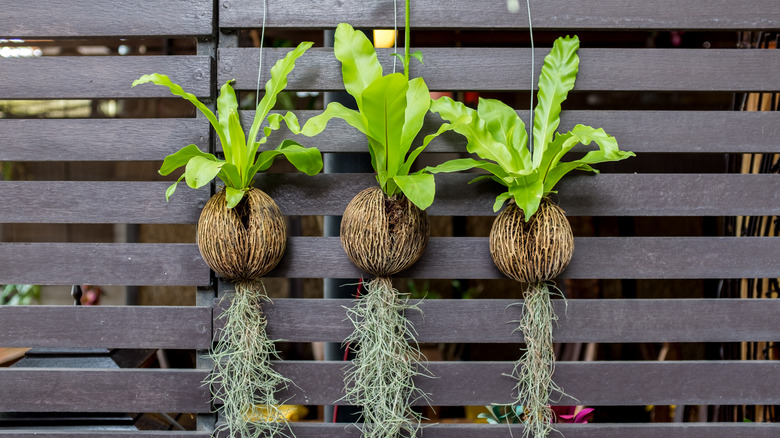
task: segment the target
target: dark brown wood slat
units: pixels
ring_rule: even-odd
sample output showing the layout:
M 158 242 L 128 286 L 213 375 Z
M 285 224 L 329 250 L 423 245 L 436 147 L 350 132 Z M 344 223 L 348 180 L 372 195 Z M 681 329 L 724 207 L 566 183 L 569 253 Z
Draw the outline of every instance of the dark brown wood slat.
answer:
M 531 5 L 533 25 L 536 30 L 578 29 L 651 30 L 662 29 L 759 30 L 780 28 L 780 18 L 767 13 L 777 5 L 771 0 L 753 0 L 736 3 L 707 0 L 680 2 L 672 0 L 656 0 L 652 2 L 637 0 L 627 2 L 615 0 L 591 2 L 571 2 L 564 0 L 532 0 Z M 332 28 L 341 22 L 347 22 L 356 27 L 393 27 L 393 3 L 385 1 L 346 3 L 335 0 L 329 0 L 314 3 L 270 1 L 268 7 L 267 26 L 274 27 Z M 508 13 L 505 2 L 491 2 L 481 3 L 465 0 L 447 2 L 440 0 L 413 3 L 411 9 L 411 29 L 431 28 L 476 29 L 527 29 L 528 23 L 524 2 L 518 14 Z M 251 0 L 233 0 L 221 3 L 219 27 L 261 27 L 263 15 L 262 4 Z M 403 4 L 399 1 L 397 11 L 398 17 L 403 17 Z
M 780 432 L 780 425 L 769 423 L 753 423 L 749 424 L 731 423 L 686 423 L 668 424 L 656 423 L 650 424 L 602 423 L 598 424 L 556 424 L 555 428 L 568 438 L 686 438 L 732 438 L 738 436 L 757 438 L 776 438 Z M 421 436 L 425 438 L 505 438 L 510 435 L 506 425 L 470 424 L 431 424 L 425 426 Z M 361 438 L 361 430 L 353 425 L 316 423 L 293 423 L 291 429 L 297 438 Z M 513 437 L 522 436 L 523 425 L 511 425 Z M 226 438 L 227 434 L 219 434 L 219 438 Z
M 78 284 L 122 285 L 180 285 L 207 286 L 210 282 L 210 271 L 203 261 L 195 244 L 124 244 L 102 243 L 0 243 L 0 284 L 12 284 L 27 283 L 47 285 Z
M 34 429 L 18 430 L 0 430 L 0 437 L 7 438 L 69 438 L 92 437 L 115 437 L 119 438 L 123 437 L 138 438 L 209 438 L 212 436 L 210 432 L 188 431 L 152 431 L 148 430 L 138 431 L 117 431 L 97 430 L 99 431 L 85 429 L 65 430 L 54 431 L 43 429 Z
M 94 37 L 103 36 L 125 37 L 156 36 L 202 36 L 211 35 L 213 17 L 212 2 L 208 0 L 171 0 L 151 3 L 144 0 L 130 0 L 119 2 L 108 0 L 71 0 L 67 2 L 53 2 L 45 0 L 34 0 L 22 2 L 7 2 L 0 12 L 0 20 L 3 24 L 3 37 L 20 38 Z
M 601 127 L 617 139 L 622 149 L 634 151 L 638 154 L 649 153 L 780 153 L 780 146 L 776 140 L 780 133 L 780 112 L 702 111 L 562 111 L 559 132 L 566 132 L 578 124 Z M 330 121 L 326 130 L 314 138 L 300 137 L 296 140 L 306 145 L 315 146 L 323 152 L 367 152 L 367 141 L 364 135 L 341 120 L 335 119 Z M 425 152 L 465 152 L 466 140 L 456 133 L 447 133 L 430 143 Z M 414 144 L 422 144 L 423 136 L 436 131 L 442 122 L 438 115 L 428 114 L 425 126 Z M 270 136 L 268 144 L 277 144 L 292 135 L 284 128 Z M 297 111 L 301 124 L 322 111 Z M 250 126 L 254 116 L 254 111 L 241 111 L 244 126 Z M 574 148 L 573 152 L 584 152 L 596 147 L 579 146 Z M 522 110 L 517 113 L 527 122 L 528 111 Z
M 780 88 L 780 77 L 772 72 L 780 71 L 780 50 L 692 49 L 586 49 L 579 50 L 580 66 L 575 90 L 625 91 L 775 91 Z M 531 83 L 526 67 L 531 58 L 530 49 L 484 48 L 420 48 L 425 57 L 425 65 L 413 65 L 411 76 L 422 76 L 431 90 L 455 91 L 500 90 L 527 90 Z M 329 48 L 313 48 L 301 57 L 289 78 L 288 90 L 343 90 L 340 66 Z M 218 80 L 220 84 L 236 78 L 235 88 L 243 90 L 255 90 L 256 84 L 258 49 L 251 48 L 219 49 Z M 268 49 L 263 58 L 265 72 L 290 49 Z M 392 69 L 391 49 L 379 50 L 379 58 L 386 72 Z M 550 49 L 536 49 L 536 78 Z M 744 69 L 744 65 L 756 65 L 762 68 Z
M 0 149 L 0 161 L 157 161 L 189 144 L 195 144 L 206 150 L 208 140 L 209 124 L 205 118 L 193 119 L 10 119 L 0 120 L 0 128 L 6 141 Z
M 56 368 L 52 369 L 25 368 L 5 368 L 0 370 L 0 411 L 7 412 L 169 412 L 210 413 L 210 396 L 208 387 L 201 385 L 208 372 L 204 370 L 153 370 L 115 369 L 107 370 Z
M 775 238 L 686 237 L 682 238 L 617 237 L 613 238 L 575 238 L 575 250 L 573 260 L 561 278 L 637 279 L 772 278 L 780 276 L 780 266 L 776 262 L 780 257 L 780 240 Z M 399 273 L 396 277 L 487 279 L 504 277 L 494 266 L 490 257 L 487 238 L 431 238 L 423 257 L 409 270 Z M 367 275 L 352 265 L 344 254 L 337 237 L 299 237 L 288 239 L 286 255 L 269 277 L 308 278 L 356 278 Z
M 568 300 L 568 307 L 560 300 L 555 301 L 556 312 L 559 316 L 558 326 L 554 330 L 554 341 L 563 343 L 578 342 L 717 342 L 772 341 L 780 338 L 780 327 L 773 322 L 780 313 L 780 302 L 770 299 L 760 300 L 694 299 L 644 300 Z M 522 334 L 515 331 L 522 309 L 518 300 L 466 300 L 428 299 L 419 304 L 421 312 L 410 311 L 406 315 L 415 328 L 418 342 L 509 343 L 522 343 Z M 347 320 L 345 307 L 352 307 L 352 300 L 320 299 L 275 299 L 263 307 L 269 322 L 268 332 L 271 339 L 283 339 L 290 342 L 341 342 L 352 332 L 352 324 Z M 219 315 L 229 302 L 218 298 L 215 302 L 215 316 Z M 217 329 L 222 327 L 224 321 L 216 317 L 214 324 Z
M 557 362 L 554 377 L 555 382 L 570 396 L 563 396 L 555 405 L 573 405 L 582 404 L 592 406 L 614 405 L 721 404 L 777 404 L 780 399 L 780 379 L 767 379 L 780 371 L 780 363 L 773 361 L 739 362 L 717 361 L 695 361 L 679 362 L 667 361 L 663 362 Z M 423 377 L 416 379 L 417 387 L 429 394 L 432 406 L 485 405 L 493 403 L 510 403 L 515 380 L 509 376 L 513 367 L 512 362 L 431 362 L 426 365 L 433 378 Z M 337 362 L 281 362 L 276 365 L 277 370 L 297 384 L 279 393 L 279 398 L 294 404 L 343 404 L 343 376 L 346 363 Z M 422 399 L 417 404 L 426 404 Z
M 4 78 L 0 85 L 0 99 L 45 99 L 174 97 L 166 88 L 150 84 L 146 84 L 131 88 L 132 82 L 145 74 L 156 73 L 166 74 L 186 91 L 199 96 L 210 96 L 211 60 L 209 56 L 132 56 L 128 57 L 110 56 L 101 56 L 89 57 L 52 57 L 17 59 L 5 59 L 0 65 L 0 76 Z
M 211 347 L 211 307 L 172 307 L 62 306 L 0 306 L 0 319 L 3 323 L 3 329 L 0 333 L 0 345 L 8 347 L 128 348 L 207 349 Z
M 568 216 L 715 216 L 738 215 L 780 215 L 780 177 L 771 175 L 705 174 L 607 174 L 597 175 L 575 172 L 562 180 L 556 188 L 560 192 L 556 196 Z M 323 174 L 312 177 L 300 174 L 264 174 L 259 176 L 257 185 L 272 196 L 286 215 L 341 215 L 349 202 L 359 191 L 376 184 L 375 176 L 368 174 Z M 496 196 L 506 188 L 490 181 L 469 184 L 476 174 L 442 174 L 436 176 L 436 201 L 427 211 L 432 216 L 494 216 L 493 207 Z
M 19 208 L 5 208 L 0 213 L 0 223 L 177 223 L 192 224 L 197 223 L 200 212 L 210 195 L 207 189 L 193 190 L 181 183 L 176 193 L 166 202 L 165 191 L 171 182 L 160 182 L 50 181 L 9 181 L 0 183 L 0 204 Z

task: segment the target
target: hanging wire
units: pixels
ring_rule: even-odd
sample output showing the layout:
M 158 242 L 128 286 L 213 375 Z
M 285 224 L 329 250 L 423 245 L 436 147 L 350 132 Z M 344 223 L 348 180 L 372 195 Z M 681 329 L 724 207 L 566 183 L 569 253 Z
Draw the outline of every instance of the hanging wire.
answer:
M 256 95 L 255 108 L 259 105 L 259 98 L 261 79 L 263 52 L 264 34 L 266 25 L 267 5 L 267 0 L 262 0 L 263 8 L 263 16 L 261 32 L 260 41 L 260 51 L 259 60 L 257 81 L 256 90 Z
M 529 31 L 531 50 L 531 70 L 530 99 L 529 111 L 530 113 L 529 136 L 528 147 L 532 157 L 533 155 L 533 138 L 534 116 L 533 106 L 534 98 L 534 82 L 535 60 L 535 49 L 533 35 L 531 15 L 530 0 L 526 0 L 527 6 Z

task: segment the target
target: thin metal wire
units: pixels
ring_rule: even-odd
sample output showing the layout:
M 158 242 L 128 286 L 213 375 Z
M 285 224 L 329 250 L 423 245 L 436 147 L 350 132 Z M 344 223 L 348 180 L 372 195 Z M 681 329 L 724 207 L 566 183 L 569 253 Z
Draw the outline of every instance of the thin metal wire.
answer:
M 263 16 L 261 32 L 260 41 L 260 51 L 259 60 L 257 81 L 256 90 L 256 96 L 255 107 L 257 107 L 259 103 L 259 98 L 261 79 L 263 52 L 264 34 L 266 25 L 267 5 L 267 0 L 262 0 L 263 8 Z
M 532 23 L 530 4 L 530 0 L 526 0 L 527 5 L 528 21 L 531 50 L 531 70 L 530 99 L 530 114 L 529 133 L 528 137 L 529 139 L 528 143 L 529 151 L 533 158 L 533 137 L 534 115 L 533 105 L 534 99 L 534 82 L 535 60 L 535 49 L 533 36 Z

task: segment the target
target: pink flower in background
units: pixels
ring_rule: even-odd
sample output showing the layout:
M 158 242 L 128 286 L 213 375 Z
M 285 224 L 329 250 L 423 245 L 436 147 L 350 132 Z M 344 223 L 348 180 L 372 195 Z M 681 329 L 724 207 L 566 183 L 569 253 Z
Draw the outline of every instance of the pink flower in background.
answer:
M 559 423 L 588 423 L 588 421 L 592 419 L 594 410 L 593 408 L 583 408 L 578 411 L 576 406 L 552 406 L 552 409 L 555 415 L 554 422 Z

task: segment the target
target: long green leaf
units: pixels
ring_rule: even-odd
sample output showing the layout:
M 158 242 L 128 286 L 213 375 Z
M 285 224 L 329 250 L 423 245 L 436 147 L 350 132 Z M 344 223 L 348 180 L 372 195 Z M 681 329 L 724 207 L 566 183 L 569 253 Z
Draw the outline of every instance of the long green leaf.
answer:
M 478 160 L 471 158 L 463 158 L 459 159 L 454 159 L 433 167 L 427 167 L 426 171 L 434 174 L 443 173 L 459 172 L 476 168 L 482 169 L 487 171 L 503 180 L 509 176 L 507 172 L 497 164 L 482 160 Z
M 516 182 L 509 187 L 509 192 L 516 203 L 525 213 L 525 221 L 527 222 L 533 214 L 537 211 L 544 193 L 544 182 L 539 176 L 538 172 L 534 171 L 533 173 L 527 176 L 517 179 Z
M 255 117 L 248 136 L 247 144 L 253 145 L 256 141 L 260 126 L 276 103 L 277 95 L 287 86 L 288 82 L 287 77 L 293 69 L 295 65 L 295 61 L 307 51 L 314 44 L 311 42 L 302 42 L 293 50 L 287 53 L 285 57 L 277 62 L 271 70 L 271 77 L 267 82 L 265 86 L 265 94 L 258 104 L 256 110 Z
M 427 135 L 424 139 L 423 144 L 410 153 L 407 157 L 405 162 L 399 169 L 397 173 L 399 175 L 406 175 L 410 173 L 410 169 L 414 162 L 420 154 L 428 146 L 431 141 L 437 137 L 445 132 L 452 130 L 451 125 L 444 123 L 439 128 L 435 133 Z
M 371 84 L 363 91 L 362 98 L 364 103 L 362 112 L 367 122 L 367 135 L 376 141 L 369 143 L 370 147 L 376 148 L 373 152 L 378 176 L 386 180 L 395 176 L 405 157 L 401 152 L 401 137 L 405 118 L 406 94 L 409 86 L 407 81 L 402 74 L 396 73 L 379 78 Z M 383 150 L 377 149 L 380 145 Z
M 408 81 L 408 89 L 406 95 L 406 103 L 405 116 L 400 143 L 400 156 L 404 158 L 411 148 L 413 141 L 422 128 L 425 116 L 430 108 L 431 102 L 429 89 L 422 78 L 416 78 Z
M 485 122 L 485 127 L 495 141 L 506 146 L 510 154 L 514 170 L 524 168 L 524 162 L 520 155 L 520 150 L 527 148 L 527 136 L 524 123 L 518 116 L 514 109 L 498 100 L 480 98 L 478 103 L 477 114 L 479 118 Z
M 316 148 L 308 148 L 303 146 L 292 140 L 284 140 L 276 149 L 261 152 L 255 164 L 251 170 L 253 174 L 268 169 L 273 163 L 277 157 L 283 156 L 297 169 L 309 175 L 314 175 L 320 172 L 323 166 L 322 155 Z
M 179 96 L 187 100 L 197 107 L 207 118 L 214 128 L 223 144 L 226 142 L 226 133 L 222 128 L 213 112 L 201 102 L 197 98 L 195 95 L 185 92 L 181 86 L 171 81 L 167 75 L 155 73 L 144 75 L 133 82 L 132 87 L 141 84 L 151 82 L 158 85 L 167 87 L 172 94 Z
M 396 175 L 393 179 L 400 189 L 409 200 L 422 210 L 426 209 L 433 203 L 435 195 L 435 183 L 433 175 L 426 173 L 416 173 L 408 175 Z
M 213 161 L 203 157 L 195 156 L 187 163 L 184 176 L 188 186 L 194 189 L 197 189 L 211 182 L 218 174 L 225 163 L 224 161 Z
M 561 105 L 574 85 L 579 65 L 579 60 L 577 53 L 579 46 L 579 40 L 576 35 L 572 37 L 559 38 L 555 41 L 551 51 L 545 58 L 539 79 L 537 98 L 538 103 L 534 111 L 533 140 L 533 167 L 538 167 L 542 159 L 543 152 L 547 146 L 553 139 L 553 134 L 559 125 L 560 119 Z
M 187 164 L 192 157 L 198 156 L 206 158 L 213 161 L 217 161 L 217 159 L 214 155 L 201 151 L 195 144 L 191 144 L 184 147 L 178 151 L 165 157 L 162 165 L 158 172 L 163 176 L 168 175 L 173 171 Z
M 217 112 L 219 119 L 219 123 L 225 133 L 225 143 L 222 143 L 226 161 L 233 162 L 232 153 L 233 149 L 230 145 L 232 141 L 237 140 L 231 138 L 230 114 L 238 111 L 238 104 L 236 95 L 234 89 L 229 84 L 235 80 L 228 80 L 221 88 L 220 94 L 217 100 Z M 243 130 L 240 135 L 243 139 Z
M 365 135 L 367 131 L 365 118 L 359 112 L 345 107 L 341 104 L 337 102 L 331 102 L 322 113 L 309 119 L 305 124 L 301 131 L 303 135 L 311 137 L 320 133 L 325 129 L 329 121 L 334 118 L 339 118 L 345 121 Z
M 355 30 L 350 24 L 342 23 L 337 26 L 334 37 L 334 55 L 342 63 L 342 76 L 346 91 L 355 98 L 358 108 L 363 112 L 362 96 L 365 89 L 376 80 L 382 76 L 382 68 L 378 60 L 374 46 L 362 32 Z
M 253 175 L 248 175 L 248 170 L 253 158 L 253 154 L 250 156 L 244 136 L 243 128 L 240 123 L 238 111 L 234 110 L 228 116 L 229 128 L 230 136 L 232 140 L 228 145 L 223 145 L 223 149 L 232 149 L 230 154 L 232 159 L 231 164 L 235 165 L 241 178 L 241 185 L 233 188 L 242 189 L 251 184 L 251 179 Z
M 230 163 L 225 163 L 222 167 L 220 172 L 216 176 L 222 180 L 226 187 L 237 188 L 241 188 L 243 184 L 242 184 L 240 175 L 236 166 Z

